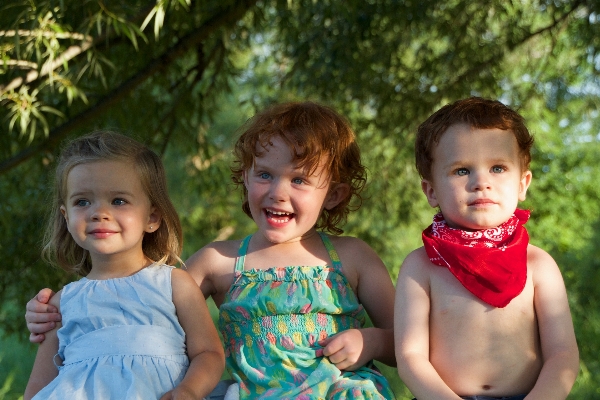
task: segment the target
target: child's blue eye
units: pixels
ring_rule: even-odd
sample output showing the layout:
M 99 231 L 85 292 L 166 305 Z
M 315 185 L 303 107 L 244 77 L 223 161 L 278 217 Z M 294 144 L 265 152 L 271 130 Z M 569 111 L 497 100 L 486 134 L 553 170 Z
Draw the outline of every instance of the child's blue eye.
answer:
M 469 174 L 469 170 L 465 168 L 460 168 L 456 170 L 456 174 L 459 176 L 465 176 Z
M 79 199 L 75 201 L 74 205 L 78 207 L 84 207 L 89 205 L 91 203 L 88 200 L 84 199 Z
M 292 183 L 297 184 L 302 184 L 304 182 L 303 179 L 299 178 L 294 178 L 292 181 Z
M 492 172 L 495 173 L 500 173 L 504 172 L 504 168 L 500 166 L 496 166 L 492 167 Z
M 262 172 L 264 173 L 260 173 L 259 176 L 262 179 L 268 179 L 270 178 L 270 174 L 266 173 Z
M 112 205 L 119 205 L 117 206 L 124 205 L 127 203 L 126 200 L 118 198 L 116 199 L 114 199 L 112 203 L 114 204 Z

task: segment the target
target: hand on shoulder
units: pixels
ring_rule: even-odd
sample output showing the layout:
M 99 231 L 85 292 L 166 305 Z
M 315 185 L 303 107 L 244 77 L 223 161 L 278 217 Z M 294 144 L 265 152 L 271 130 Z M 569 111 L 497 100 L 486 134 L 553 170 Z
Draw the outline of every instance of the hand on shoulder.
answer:
M 60 322 L 62 317 L 58 309 L 60 297 L 51 302 L 56 294 L 50 289 L 46 288 L 39 291 L 38 294 L 27 303 L 25 317 L 28 329 L 31 333 L 29 339 L 33 343 L 42 343 L 45 339 L 45 333 L 55 328 L 57 322 Z

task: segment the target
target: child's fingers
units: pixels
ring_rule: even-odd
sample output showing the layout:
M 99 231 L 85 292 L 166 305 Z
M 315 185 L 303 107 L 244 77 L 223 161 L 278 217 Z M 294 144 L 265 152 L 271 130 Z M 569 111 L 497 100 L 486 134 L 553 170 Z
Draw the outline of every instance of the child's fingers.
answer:
M 329 361 L 336 365 L 341 370 L 354 370 L 359 367 L 358 362 L 363 348 L 360 331 L 353 329 L 336 334 L 318 343 L 324 345 L 323 354 L 328 357 Z
M 335 364 L 338 369 L 342 371 L 351 371 L 357 368 L 352 367 L 354 366 L 354 363 L 351 362 L 347 359 L 343 361 Z
M 55 294 L 51 289 L 42 289 L 38 294 L 27 303 L 26 308 L 27 312 L 38 313 L 57 313 L 57 308 L 51 305 L 47 304 L 52 296 Z
M 349 352 L 348 352 L 343 349 L 328 357 L 329 361 L 333 363 L 340 370 L 345 370 L 349 371 L 356 370 L 359 366 L 356 361 Z
M 337 334 L 322 340 L 318 342 L 323 348 L 323 355 L 329 357 L 340 351 L 344 346 L 344 341 L 338 340 Z
M 31 333 L 29 339 L 30 342 L 33 343 L 42 343 L 45 339 L 45 335 L 43 334 L 39 334 Z
M 171 391 L 168 392 L 162 396 L 161 396 L 159 400 L 171 400 L 172 398 L 171 393 L 173 392 Z
M 327 356 L 330 362 L 334 363 L 339 369 L 339 365 L 343 363 L 346 359 L 346 354 L 342 351 L 337 351 Z
M 36 296 L 35 298 L 40 302 L 43 303 L 48 303 L 50 299 L 55 293 L 54 291 L 48 288 L 43 288 L 45 289 L 40 290 Z
M 325 340 L 328 342 L 325 346 L 323 350 L 323 354 L 328 357 L 329 361 L 333 363 L 340 369 L 348 366 L 349 364 L 347 361 L 348 353 L 345 349 L 345 342 L 339 337 L 335 337 L 338 335 L 335 335 Z
M 47 304 L 50 300 L 51 297 L 55 295 L 54 291 L 51 289 L 45 288 L 41 290 L 40 290 L 36 296 L 35 295 L 34 300 L 36 300 L 40 302 L 41 303 Z
M 57 312 L 56 307 L 42 304 L 41 306 L 34 310 L 29 309 L 26 311 L 25 318 L 28 325 L 33 324 L 43 323 L 50 322 L 56 322 L 61 321 L 61 314 Z M 35 331 L 36 333 L 40 333 L 44 331 Z M 38 310 L 41 308 L 43 311 Z M 31 330 L 29 331 L 35 332 Z
M 52 321 L 47 321 L 49 322 L 37 323 L 27 323 L 27 327 L 31 334 L 43 334 L 55 328 L 56 327 L 56 323 Z

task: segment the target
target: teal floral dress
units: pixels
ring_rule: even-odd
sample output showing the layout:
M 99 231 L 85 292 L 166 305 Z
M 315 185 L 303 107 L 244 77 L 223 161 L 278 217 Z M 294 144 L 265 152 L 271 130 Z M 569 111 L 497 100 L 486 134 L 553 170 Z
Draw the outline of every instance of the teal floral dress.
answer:
M 342 272 L 340 259 L 325 233 L 320 235 L 334 265 L 314 267 L 293 266 L 260 270 L 244 270 L 244 261 L 251 235 L 243 240 L 236 263 L 234 281 L 220 309 L 219 328 L 223 336 L 228 372 L 240 384 L 240 399 L 394 399 L 393 394 L 387 381 L 371 362 L 355 371 L 341 371 L 323 355 L 323 348 L 317 341 L 348 329 L 364 327 L 366 313 Z

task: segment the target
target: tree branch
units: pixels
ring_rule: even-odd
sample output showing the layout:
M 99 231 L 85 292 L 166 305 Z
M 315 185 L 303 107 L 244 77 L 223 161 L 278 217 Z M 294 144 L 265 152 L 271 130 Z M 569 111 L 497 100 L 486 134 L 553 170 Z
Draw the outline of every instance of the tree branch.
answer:
M 555 28 L 561 23 L 567 20 L 567 18 L 575 12 L 579 7 L 583 5 L 583 1 L 579 0 L 573 2 L 571 9 L 564 13 L 559 18 L 555 18 L 553 22 L 547 26 L 541 28 L 533 32 L 529 32 L 529 34 L 523 37 L 516 43 L 511 46 L 516 47 L 522 44 L 536 36 L 540 35 Z
M 21 85 L 30 83 L 36 80 L 40 77 L 48 74 L 66 62 L 85 52 L 91 47 L 103 42 L 110 36 L 109 31 L 95 38 L 91 36 L 76 32 L 57 33 L 55 32 L 38 32 L 41 30 L 10 30 L 6 31 L 0 31 L 0 36 L 12 37 L 16 35 L 23 36 L 35 37 L 39 35 L 46 37 L 55 37 L 61 39 L 72 39 L 84 41 L 81 46 L 71 46 L 53 61 L 49 60 L 43 65 L 41 72 L 36 71 L 30 71 L 25 78 L 19 77 L 14 79 L 8 85 L 4 86 L 0 85 L 0 95 L 12 89 L 16 89 Z M 131 21 L 141 21 L 147 14 L 152 7 L 149 7 L 139 12 Z
M 91 48 L 94 43 L 90 36 L 79 46 L 71 46 L 64 51 L 60 56 L 52 60 L 48 60 L 42 67 L 40 71 L 36 70 L 33 70 L 28 73 L 25 78 L 19 77 L 14 79 L 7 85 L 3 87 L 0 87 L 0 96 L 8 91 L 15 89 L 24 84 L 27 84 L 34 81 L 40 77 L 47 75 L 59 66 Z
M 172 62 L 206 38 L 215 31 L 223 26 L 232 24 L 242 18 L 248 10 L 254 6 L 257 0 L 242 0 L 228 8 L 205 23 L 201 27 L 185 36 L 162 55 L 148 63 L 146 67 L 130 78 L 101 99 L 94 105 L 60 126 L 53 129 L 42 143 L 27 148 L 10 158 L 0 163 L 0 175 L 24 162 L 43 150 L 51 148 L 71 132 L 90 120 L 100 115 L 152 76 L 168 67 Z
M 41 30 L 16 30 L 0 31 L 0 37 L 12 37 L 16 36 L 23 37 L 36 37 L 40 36 L 48 38 L 68 39 L 81 40 L 88 40 L 85 34 L 74 32 L 51 32 L 45 31 Z
M 38 68 L 38 64 L 36 63 L 23 60 L 14 60 L 11 59 L 7 60 L 0 60 L 0 65 L 13 66 L 14 66 L 21 69 L 36 69 Z

